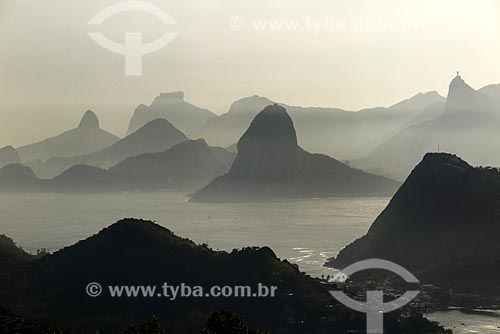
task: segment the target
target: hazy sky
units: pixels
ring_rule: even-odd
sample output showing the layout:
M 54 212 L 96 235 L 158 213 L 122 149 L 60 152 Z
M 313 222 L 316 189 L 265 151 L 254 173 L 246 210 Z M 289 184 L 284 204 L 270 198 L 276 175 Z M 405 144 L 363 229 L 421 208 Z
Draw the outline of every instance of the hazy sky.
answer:
M 437 90 L 444 95 L 456 70 L 461 70 L 463 78 L 474 87 L 479 88 L 487 84 L 500 82 L 500 1 L 492 0 L 261 0 L 147 0 L 165 10 L 177 21 L 178 25 L 166 25 L 152 15 L 137 12 L 119 14 L 96 28 L 86 24 L 98 12 L 120 0 L 0 0 L 0 11 L 0 146 L 9 144 L 20 145 L 52 135 L 76 125 L 84 111 L 90 108 L 96 111 L 103 127 L 122 136 L 136 104 L 149 102 L 161 92 L 183 90 L 188 101 L 218 113 L 225 112 L 233 101 L 241 97 L 257 94 L 290 104 L 338 107 L 353 110 L 368 107 L 390 105 L 421 91 Z M 177 32 L 179 36 L 163 49 L 143 57 L 143 77 L 128 77 L 124 76 L 124 57 L 102 48 L 86 35 L 91 31 L 100 32 L 119 43 L 123 41 L 125 32 L 143 32 L 145 41 L 153 41 L 166 31 Z M 261 27 L 273 18 L 275 29 Z M 276 26 L 286 19 L 288 26 L 276 31 Z

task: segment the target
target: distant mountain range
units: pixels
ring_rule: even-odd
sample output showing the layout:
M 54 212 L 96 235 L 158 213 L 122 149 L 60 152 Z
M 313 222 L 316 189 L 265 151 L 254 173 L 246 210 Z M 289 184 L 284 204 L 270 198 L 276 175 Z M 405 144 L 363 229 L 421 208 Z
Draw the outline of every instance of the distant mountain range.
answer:
M 54 157 L 69 157 L 91 153 L 109 146 L 119 140 L 119 138 L 104 130 L 100 129 L 99 121 L 94 112 L 88 110 L 83 116 L 78 127 L 74 129 L 65 132 L 57 136 L 32 144 L 20 147 L 17 150 L 23 161 L 28 162 L 34 160 L 45 160 Z
M 480 92 L 483 94 L 487 95 L 500 101 L 500 84 L 490 84 L 492 85 L 488 85 L 478 90 Z
M 10 164 L 21 163 L 21 159 L 16 149 L 11 146 L 7 146 L 0 149 L 0 168 Z
M 326 289 L 317 281 L 302 273 L 287 261 L 280 261 L 269 247 L 254 247 L 228 252 L 210 250 L 207 245 L 197 245 L 190 240 L 181 238 L 153 222 L 133 219 L 124 219 L 104 229 L 97 234 L 54 253 L 35 257 L 19 249 L 12 240 L 0 235 L 0 294 L 3 301 L 12 301 L 22 316 L 67 329 L 71 333 L 108 332 L 119 333 L 125 330 L 127 323 L 148 318 L 154 313 L 167 323 L 170 333 L 198 334 L 210 313 L 222 309 L 234 309 L 255 328 L 270 330 L 274 333 L 305 333 L 362 331 L 365 326 L 365 316 L 334 302 Z M 414 311 L 403 314 L 394 311 L 384 322 L 390 333 L 403 333 L 408 327 L 416 334 L 437 334 L 446 332 L 434 323 L 425 320 L 420 313 Z M 256 297 L 206 297 L 206 293 L 214 287 L 250 287 L 257 294 L 258 285 L 277 288 L 274 298 Z M 125 285 L 157 287 L 152 297 L 122 298 L 110 296 L 108 286 L 120 286 Z M 203 297 L 179 297 L 171 301 L 168 297 L 159 298 L 158 293 L 162 294 L 164 281 L 171 286 L 203 287 Z M 103 288 L 100 296 L 92 298 L 86 294 L 85 287 L 92 282 L 98 282 Z
M 327 154 L 343 160 L 352 161 L 353 165 L 371 172 L 404 181 L 410 170 L 426 152 L 439 146 L 443 150 L 457 152 L 477 164 L 500 164 L 500 156 L 489 154 L 490 160 L 466 154 L 469 152 L 456 151 L 454 147 L 463 147 L 464 143 L 454 143 L 454 137 L 448 137 L 448 131 L 426 129 L 432 123 L 448 123 L 450 118 L 445 116 L 445 109 L 450 110 L 450 103 L 435 91 L 425 93 L 419 93 L 412 97 L 386 108 L 382 107 L 364 109 L 356 112 L 335 108 L 304 107 L 281 104 L 294 120 L 297 134 L 301 141 L 301 147 L 308 151 Z M 196 108 L 184 101 L 182 92 L 161 94 L 157 99 L 164 100 L 163 107 L 156 108 L 165 112 L 152 112 L 153 107 L 139 106 L 132 120 L 129 129 L 133 129 L 132 124 L 141 124 L 136 121 L 142 113 L 170 120 L 167 110 L 183 110 L 187 108 L 192 111 L 183 116 L 179 113 L 175 118 L 184 118 L 188 122 L 192 115 L 198 114 L 198 122 L 194 122 L 190 133 L 195 133 L 197 137 L 203 137 L 210 145 L 229 147 L 236 143 L 258 112 L 268 105 L 276 103 L 268 98 L 256 95 L 243 98 L 233 103 L 227 113 L 218 116 L 201 112 Z M 500 101 L 500 85 L 493 84 L 477 90 L 481 96 Z M 409 150 L 403 149 L 407 155 L 416 155 L 411 161 L 405 157 L 400 161 L 391 152 L 406 146 L 407 142 L 410 146 Z M 484 108 L 477 99 L 468 104 L 471 110 Z M 488 136 L 497 130 L 490 128 L 494 125 L 489 124 Z M 452 122 L 460 123 L 470 121 L 463 118 Z M 178 119 L 172 124 L 176 125 L 182 122 Z M 496 137 L 483 136 L 484 140 L 491 138 Z M 476 128 L 480 124 L 473 123 Z
M 15 191 L 35 191 L 39 189 L 39 180 L 32 170 L 28 167 L 21 164 L 10 164 L 0 169 L 0 191 L 4 192 Z
M 304 151 L 325 153 L 338 159 L 352 167 L 395 180 L 403 180 L 426 152 L 437 150 L 456 153 L 476 165 L 500 165 L 500 146 L 497 139 L 500 132 L 500 85 L 489 85 L 476 91 L 458 76 L 451 82 L 447 100 L 435 92 L 421 93 L 387 108 L 373 108 L 352 112 L 334 108 L 299 107 L 282 104 L 288 111 L 293 120 L 300 146 Z M 182 92 L 161 93 L 149 107 L 139 105 L 130 122 L 128 136 L 120 139 L 100 128 L 97 116 L 91 111 L 86 112 L 77 128 L 37 143 L 21 147 L 14 151 L 10 146 L 0 150 L 0 168 L 9 164 L 22 162 L 41 178 L 52 179 L 77 164 L 107 169 L 128 158 L 145 153 L 161 152 L 189 138 L 203 137 L 210 145 L 226 147 L 233 152 L 237 150 L 236 143 L 260 110 L 274 103 L 265 97 L 251 96 L 234 102 L 227 113 L 220 116 L 186 102 Z M 298 152 L 303 165 L 302 171 L 308 170 L 318 156 Z M 232 157 L 227 156 L 227 151 L 220 148 L 220 159 L 228 158 L 225 164 L 231 163 Z M 326 183 L 321 192 L 325 194 L 333 192 Z M 320 180 L 302 174 L 311 184 Z M 344 193 L 346 189 L 338 189 L 336 193 Z M 312 191 L 304 187 L 304 192 Z
M 107 147 L 92 153 L 69 158 L 61 157 L 54 157 L 42 163 L 31 164 L 29 165 L 39 177 L 46 178 L 53 178 L 69 168 L 76 165 L 81 164 L 103 168 L 108 168 L 130 157 L 145 153 L 150 153 L 163 151 L 179 143 L 188 139 L 185 135 L 165 119 L 156 119 L 147 123 L 135 132 Z
M 500 265 L 500 173 L 497 169 L 473 167 L 466 162 L 454 155 L 442 153 L 428 153 L 415 168 L 384 210 L 377 218 L 366 235 L 355 241 L 340 252 L 336 258 L 331 260 L 328 265 L 338 268 L 342 268 L 357 261 L 370 258 L 381 258 L 393 261 L 405 267 L 426 283 L 432 283 L 441 287 L 461 291 L 499 294 Z
M 396 104 L 388 108 L 374 108 L 353 112 L 335 108 L 304 107 L 292 106 L 280 103 L 289 113 L 294 120 L 298 136 L 301 140 L 301 146 L 308 151 L 323 153 L 344 159 L 360 156 L 365 152 L 359 148 L 368 142 L 378 139 L 417 117 L 423 110 L 431 105 L 446 101 L 436 92 L 429 92 L 424 94 L 420 93 L 411 98 Z M 260 110 L 274 102 L 264 97 L 252 96 L 234 102 L 227 113 L 220 116 L 213 116 L 207 122 L 201 134 L 209 143 L 219 146 L 228 146 L 236 142 Z
M 132 189 L 161 189 L 196 188 L 209 182 L 216 177 L 225 173 L 229 168 L 234 159 L 234 155 L 220 148 L 209 147 L 203 139 L 198 140 L 191 140 L 185 141 L 163 152 L 157 153 L 149 153 L 129 158 L 109 169 L 109 173 L 120 179 Z
M 498 85 L 491 85 L 477 91 L 470 87 L 459 75 L 450 84 L 446 104 L 442 114 L 434 113 L 439 116 L 420 122 L 413 122 L 388 138 L 364 158 L 351 162 L 353 166 L 382 175 L 400 180 L 405 178 L 426 152 L 439 150 L 456 153 L 472 163 L 478 165 L 500 166 L 500 141 L 498 140 L 500 131 L 500 100 L 493 97 L 500 97 Z
M 266 107 L 255 117 L 250 126 L 238 142 L 238 152 L 235 160 L 228 173 L 217 178 L 192 196 L 192 201 L 226 201 L 280 199 L 340 196 L 376 196 L 389 195 L 395 192 L 399 185 L 397 182 L 354 169 L 334 159 L 324 155 L 308 153 L 299 147 L 293 122 L 284 107 L 275 104 Z
M 444 97 L 434 91 L 419 94 L 386 108 L 371 108 L 353 112 L 335 108 L 303 107 L 280 104 L 285 107 L 294 120 L 298 136 L 301 140 L 301 147 L 308 151 L 327 154 L 343 160 L 351 161 L 354 166 L 382 175 L 402 180 L 430 146 L 434 149 L 439 145 L 443 150 L 453 151 L 453 139 L 441 133 L 428 133 L 427 125 L 437 122 L 445 116 L 445 108 L 451 108 Z M 189 138 L 203 138 L 212 146 L 229 147 L 234 145 L 260 110 L 274 102 L 267 98 L 255 95 L 241 99 L 233 103 L 227 113 L 219 116 L 185 101 L 183 92 L 161 93 L 149 106 L 139 105 L 133 115 L 128 128 L 127 135 L 132 134 L 148 123 L 156 119 L 165 119 Z M 52 138 L 17 149 L 22 160 L 34 169 L 36 174 L 46 178 L 53 177 L 78 162 L 96 166 L 106 167 L 119 162 L 115 159 L 109 163 L 100 163 L 101 159 L 87 156 L 110 146 L 120 139 L 99 128 L 99 121 L 93 112 L 87 111 L 83 117 L 79 127 Z M 418 156 L 411 161 L 406 157 L 401 161 L 394 161 L 392 152 L 398 147 L 406 146 L 407 140 L 411 148 L 405 154 Z M 481 96 L 488 97 L 500 101 L 500 85 L 490 85 L 480 89 Z M 477 164 L 493 164 L 500 160 L 488 153 L 490 159 L 483 162 L 482 157 L 469 157 L 466 152 L 457 152 Z M 474 109 L 483 107 L 474 105 L 477 100 L 468 105 Z M 56 158 L 43 167 L 41 163 L 52 158 Z M 72 162 L 64 158 L 80 157 L 85 156 Z M 419 134 L 425 138 L 420 139 L 414 137 Z
M 128 126 L 127 135 L 133 133 L 147 123 L 155 119 L 164 118 L 190 137 L 193 138 L 199 137 L 200 131 L 209 118 L 216 115 L 206 109 L 200 108 L 184 101 L 184 92 L 173 92 L 171 93 L 163 93 L 156 97 L 150 106 L 147 106 L 142 104 L 137 107 Z
M 142 154 L 128 158 L 107 170 L 98 167 L 81 164 L 74 165 L 52 179 L 39 179 L 30 168 L 19 164 L 8 165 L 0 170 L 0 191 L 36 191 L 89 193 L 98 192 L 109 192 L 138 190 L 142 191 L 159 190 L 194 190 L 206 184 L 218 176 L 226 173 L 234 159 L 235 155 L 220 148 L 209 147 L 203 140 L 188 140 L 180 143 L 167 150 L 160 152 Z

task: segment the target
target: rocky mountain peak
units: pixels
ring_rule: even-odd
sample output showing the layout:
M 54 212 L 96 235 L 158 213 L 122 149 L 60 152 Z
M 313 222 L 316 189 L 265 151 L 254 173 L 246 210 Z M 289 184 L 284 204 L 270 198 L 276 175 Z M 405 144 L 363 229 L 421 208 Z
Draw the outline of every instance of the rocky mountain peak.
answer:
M 21 163 L 21 160 L 19 155 L 15 148 L 11 146 L 7 146 L 0 149 L 0 167 L 10 164 L 17 163 Z
M 238 155 L 233 166 L 232 172 L 264 177 L 264 175 L 273 179 L 288 177 L 295 162 L 297 151 L 297 137 L 293 122 L 285 109 L 277 104 L 266 106 L 257 116 L 256 116 L 245 133 L 238 142 Z
M 177 103 L 184 102 L 184 92 L 180 91 L 179 91 L 174 92 L 162 93 L 160 95 L 156 97 L 152 103 L 152 107 L 156 104 L 172 104 Z
M 99 129 L 100 127 L 99 120 L 95 113 L 91 110 L 87 110 L 83 116 L 78 127 L 80 129 Z
M 473 88 L 466 83 L 460 75 L 457 75 L 451 82 L 449 86 L 448 99 L 449 100 L 451 100 L 465 98 L 473 94 L 477 93 Z

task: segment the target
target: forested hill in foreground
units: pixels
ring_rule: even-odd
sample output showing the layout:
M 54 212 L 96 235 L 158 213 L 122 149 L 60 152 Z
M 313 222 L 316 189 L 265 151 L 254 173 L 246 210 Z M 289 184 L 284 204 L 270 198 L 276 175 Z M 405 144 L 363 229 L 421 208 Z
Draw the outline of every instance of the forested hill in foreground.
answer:
M 329 262 L 330 266 L 340 268 L 363 259 L 376 257 L 393 261 L 405 267 L 426 282 L 461 291 L 500 294 L 498 282 L 500 276 L 500 171 L 494 168 L 473 167 L 455 155 L 444 153 L 428 153 L 415 168 L 384 210 L 377 218 L 366 235 L 349 245 L 334 259 Z
M 235 309 L 253 328 L 270 330 L 274 333 L 285 331 L 296 334 L 330 332 L 345 332 L 349 330 L 363 330 L 365 326 L 365 315 L 354 312 L 335 302 L 324 287 L 317 281 L 299 272 L 296 266 L 278 259 L 270 248 L 246 248 L 229 252 L 213 251 L 205 245 L 197 245 L 190 240 L 177 237 L 170 231 L 152 222 L 133 219 L 124 219 L 106 228 L 95 235 L 52 254 L 32 257 L 16 249 L 11 241 L 0 243 L 0 258 L 12 257 L 12 263 L 0 262 L 0 271 L 5 279 L 2 285 L 8 295 L 5 300 L 16 301 L 13 306 L 25 317 L 41 322 L 47 322 L 60 328 L 67 328 L 74 333 L 94 333 L 97 327 L 102 332 L 119 332 L 125 329 L 127 324 L 149 318 L 153 314 L 157 315 L 168 325 L 169 333 L 190 334 L 199 333 L 211 312 L 224 308 Z M 208 289 L 214 286 L 248 286 L 256 289 L 259 284 L 278 287 L 274 298 L 238 298 L 234 297 L 180 298 L 173 300 L 162 298 L 112 298 L 106 292 L 106 285 L 146 285 L 161 286 L 166 281 L 170 286 L 183 283 L 189 286 L 200 286 Z M 399 334 L 410 327 L 415 334 L 444 333 L 442 329 L 426 320 L 415 310 L 405 309 L 392 314 L 386 321 L 387 334 Z M 86 294 L 85 287 L 91 282 L 99 282 L 104 288 L 102 295 L 92 298 Z

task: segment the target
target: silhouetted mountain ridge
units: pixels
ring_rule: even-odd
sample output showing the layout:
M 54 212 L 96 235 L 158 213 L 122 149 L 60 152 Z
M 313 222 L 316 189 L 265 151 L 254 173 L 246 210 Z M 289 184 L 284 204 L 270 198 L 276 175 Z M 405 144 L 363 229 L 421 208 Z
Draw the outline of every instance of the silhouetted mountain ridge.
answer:
M 87 111 L 86 111 L 81 120 L 78 127 L 80 129 L 99 129 L 100 127 L 99 119 L 97 117 L 94 112 L 93 112 L 89 110 Z
M 0 168 L 10 164 L 21 163 L 22 163 L 21 159 L 17 151 L 11 146 L 7 146 L 0 149 Z
M 160 152 L 188 139 L 185 135 L 165 119 L 156 119 L 149 122 L 133 133 L 118 141 L 112 145 L 96 152 L 71 158 L 67 158 L 55 157 L 41 164 L 32 166 L 36 174 L 41 177 L 48 178 L 54 177 L 70 167 L 79 164 L 84 164 L 104 168 L 110 167 L 130 157 L 145 153 Z
M 500 84 L 492 84 L 484 87 L 479 90 L 482 93 L 496 99 L 500 101 Z
M 438 150 L 455 153 L 476 165 L 500 165 L 500 145 L 497 139 L 500 128 L 500 101 L 473 89 L 458 75 L 451 81 L 444 111 L 441 116 L 428 119 L 418 124 L 410 124 L 374 149 L 367 157 L 353 162 L 356 167 L 400 180 L 405 178 L 426 152 Z
M 446 100 L 436 92 L 428 92 L 418 94 L 408 99 L 395 104 L 387 108 L 380 107 L 361 110 L 357 112 L 348 111 L 337 108 L 311 107 L 292 106 L 280 103 L 289 113 L 294 120 L 298 136 L 301 140 L 301 146 L 309 151 L 320 152 L 345 159 L 360 155 L 356 149 L 362 145 L 382 137 L 390 133 L 417 116 L 422 110 L 432 104 L 443 102 Z M 250 97 L 243 98 L 233 103 L 227 113 L 219 116 L 214 116 L 209 119 L 203 129 L 202 136 L 211 144 L 225 147 L 234 144 L 244 132 L 253 118 L 264 108 L 274 102 L 267 98 L 255 95 Z
M 303 274 L 287 261 L 280 261 L 269 247 L 251 247 L 229 252 L 211 250 L 205 245 L 197 245 L 189 240 L 178 237 L 168 230 L 150 221 L 131 219 L 123 219 L 88 238 L 54 253 L 23 262 L 26 270 L 17 270 L 0 258 L 0 279 L 3 274 L 16 275 L 16 281 L 7 281 L 3 286 L 10 294 L 9 298 L 18 300 L 17 308 L 23 317 L 49 322 L 74 333 L 87 333 L 97 328 L 103 332 L 122 332 L 128 323 L 138 321 L 155 314 L 168 324 L 169 331 L 173 333 L 194 334 L 199 332 L 211 312 L 223 308 L 233 309 L 254 327 L 269 329 L 275 332 L 303 333 L 324 330 L 331 332 L 341 332 L 364 329 L 364 317 L 333 301 L 326 289 L 318 282 Z M 275 298 L 214 297 L 182 298 L 171 299 L 167 297 L 160 298 L 155 294 L 151 297 L 124 298 L 110 297 L 107 286 L 137 285 L 157 287 L 156 292 L 163 292 L 163 282 L 168 282 L 169 286 L 184 285 L 191 288 L 202 287 L 209 292 L 212 287 L 239 286 L 255 289 L 259 286 L 276 287 Z M 405 328 L 413 327 L 415 333 L 445 333 L 436 325 L 424 320 L 417 312 L 409 312 L 404 316 L 393 312 L 385 321 L 389 333 L 400 333 Z M 94 298 L 87 296 L 85 287 L 92 282 L 98 282 L 103 288 L 102 293 Z M 2 255 L 2 237 L 0 237 L 0 255 Z M 319 319 L 332 319 L 326 323 Z M 9 240 L 9 249 L 13 246 Z
M 104 130 L 100 129 L 98 119 L 94 112 L 88 110 L 83 116 L 77 128 L 65 132 L 57 136 L 49 138 L 39 142 L 21 147 L 17 149 L 23 161 L 27 162 L 33 160 L 46 160 L 55 157 L 69 157 L 91 153 L 109 146 L 119 140 L 119 138 Z
M 12 164 L 4 167 L 0 169 L 0 191 L 28 191 L 36 189 L 39 185 L 39 181 L 37 177 L 29 167 L 24 166 L 20 164 Z
M 150 106 L 142 104 L 137 107 L 130 122 L 127 134 L 131 134 L 148 122 L 158 118 L 166 119 L 176 127 L 191 137 L 197 137 L 203 125 L 205 124 L 209 117 L 214 116 L 209 110 L 198 107 L 185 101 L 183 92 L 162 93 L 156 97 Z
M 198 140 L 187 140 L 176 145 L 170 149 L 163 152 L 155 153 L 148 153 L 129 158 L 109 169 L 109 173 L 123 182 L 127 188 L 134 189 L 161 189 L 196 188 L 209 182 L 216 177 L 225 173 L 232 163 L 231 154 L 227 152 L 224 154 L 220 148 L 210 148 L 203 139 Z
M 17 306 L 17 304 L 26 287 L 26 277 L 29 271 L 29 263 L 34 257 L 25 252 L 16 245 L 12 239 L 4 235 L 0 235 L 0 301 L 3 307 Z
M 98 167 L 79 164 L 72 166 L 59 175 L 51 179 L 39 179 L 29 167 L 21 165 L 10 165 L 0 169 L 0 191 L 40 191 L 86 193 L 131 191 L 136 190 L 142 191 L 175 190 L 186 190 L 191 191 L 205 185 L 216 177 L 227 172 L 235 156 L 221 148 L 209 147 L 203 139 L 199 140 L 186 140 L 162 152 L 146 153 L 128 158 L 107 170 Z
M 490 290 L 495 288 L 486 283 L 490 278 L 478 279 L 478 274 L 457 284 L 454 274 L 443 269 L 451 266 L 466 268 L 461 265 L 462 258 L 476 258 L 479 264 L 484 262 L 485 254 L 490 254 L 492 260 L 500 261 L 500 173 L 497 169 L 473 167 L 463 160 L 454 155 L 442 153 L 428 153 L 415 168 L 384 210 L 377 218 L 366 235 L 345 248 L 329 265 L 342 267 L 367 258 L 381 258 L 393 261 L 401 265 L 441 286 L 464 289 L 474 287 L 478 290 Z M 480 272 L 486 276 L 500 277 L 500 271 L 491 269 L 490 273 Z M 466 264 L 471 266 L 466 272 L 473 270 L 475 261 L 469 260 Z M 437 275 L 435 269 L 440 268 L 441 275 Z
M 242 313 L 251 323 L 264 328 L 281 328 L 286 326 L 283 307 L 285 301 L 295 309 L 299 318 L 305 313 L 313 314 L 300 304 L 301 298 L 307 297 L 313 310 L 320 310 L 329 298 L 327 292 L 311 279 L 299 273 L 297 269 L 286 261 L 280 261 L 269 248 L 249 248 L 229 253 L 211 250 L 205 246 L 200 246 L 187 239 L 177 237 L 170 231 L 150 221 L 123 219 L 93 236 L 36 261 L 33 265 L 32 300 L 36 309 L 40 308 L 47 318 L 59 319 L 78 319 L 77 323 L 90 323 L 93 327 L 106 328 L 110 326 L 115 330 L 134 320 L 155 313 L 176 327 L 176 323 L 186 322 L 182 326 L 191 326 L 190 331 L 177 331 L 184 333 L 193 333 L 202 326 L 210 311 L 221 308 L 230 308 Z M 179 298 L 175 300 L 164 298 L 141 298 L 139 303 L 132 298 L 116 300 L 104 294 L 97 300 L 85 296 L 82 289 L 90 282 L 98 282 L 102 285 L 137 284 L 162 286 L 163 282 L 173 285 L 184 283 L 189 286 L 202 286 L 207 289 L 212 286 L 239 285 L 275 284 L 282 290 L 276 298 L 245 299 L 241 298 Z M 294 293 L 295 297 L 284 297 L 283 293 Z M 74 303 L 75 297 L 80 303 Z
M 327 156 L 307 153 L 297 145 L 297 138 L 293 122 L 284 107 L 274 104 L 265 108 L 254 119 L 247 130 L 238 142 L 238 152 L 235 160 L 228 173 L 214 180 L 210 184 L 193 195 L 191 200 L 198 201 L 226 201 L 320 197 L 337 196 L 390 194 L 396 190 L 398 184 L 390 180 L 353 169 Z

